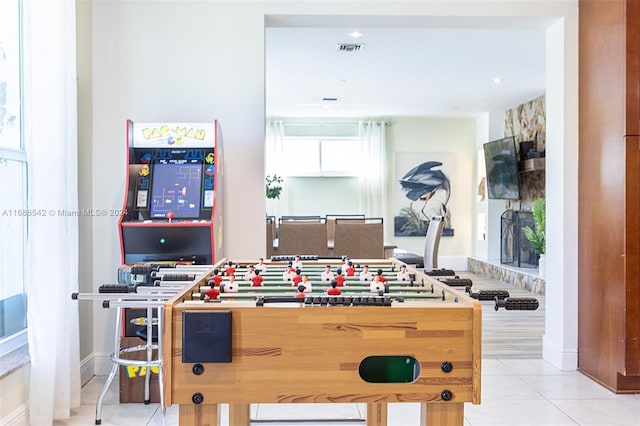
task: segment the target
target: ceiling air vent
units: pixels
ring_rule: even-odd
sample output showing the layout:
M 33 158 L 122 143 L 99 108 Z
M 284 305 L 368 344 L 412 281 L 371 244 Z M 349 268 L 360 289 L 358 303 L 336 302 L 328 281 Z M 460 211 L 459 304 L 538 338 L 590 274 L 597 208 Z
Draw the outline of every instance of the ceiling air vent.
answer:
M 363 50 L 365 46 L 364 44 L 352 43 L 338 43 L 337 48 L 338 51 L 343 52 L 357 52 Z

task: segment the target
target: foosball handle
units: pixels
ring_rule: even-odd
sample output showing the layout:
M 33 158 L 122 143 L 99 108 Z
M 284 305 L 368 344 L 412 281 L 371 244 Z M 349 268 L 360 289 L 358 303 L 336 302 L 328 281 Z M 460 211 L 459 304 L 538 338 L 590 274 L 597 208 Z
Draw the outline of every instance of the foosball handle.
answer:
M 501 306 L 508 310 L 537 310 L 539 306 L 539 301 L 534 298 L 508 298 L 501 300 L 496 296 L 494 300 L 495 304 L 494 308 L 497 312 Z
M 467 292 L 471 298 L 478 300 L 495 300 L 496 297 L 501 300 L 510 297 L 509 291 L 505 290 L 481 290 L 475 293 L 472 291 L 471 287 L 467 287 Z

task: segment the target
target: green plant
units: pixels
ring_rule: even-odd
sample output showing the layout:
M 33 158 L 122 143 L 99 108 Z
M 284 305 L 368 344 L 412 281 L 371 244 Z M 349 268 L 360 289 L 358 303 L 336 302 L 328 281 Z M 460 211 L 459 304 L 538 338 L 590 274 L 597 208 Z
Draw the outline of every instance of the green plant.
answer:
M 546 217 L 546 203 L 544 199 L 539 198 L 539 199 L 534 200 L 531 207 L 535 226 L 535 230 L 528 226 L 524 227 L 523 230 L 525 236 L 529 241 L 537 254 L 545 254 L 545 239 Z
M 280 195 L 282 191 L 282 185 L 283 179 L 275 174 L 273 176 L 267 175 L 266 178 L 266 197 L 269 199 L 279 199 Z

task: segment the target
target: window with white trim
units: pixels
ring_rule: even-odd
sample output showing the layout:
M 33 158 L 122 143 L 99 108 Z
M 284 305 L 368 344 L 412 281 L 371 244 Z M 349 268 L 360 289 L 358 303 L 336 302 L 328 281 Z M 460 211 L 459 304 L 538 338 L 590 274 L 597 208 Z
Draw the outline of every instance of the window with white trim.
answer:
M 22 86 L 21 5 L 20 0 L 5 0 L 0 2 L 0 356 L 13 350 L 26 342 L 26 315 L 25 268 L 28 212 L 27 207 L 27 157 L 24 147 L 21 107 Z
M 281 165 L 284 169 L 282 174 L 286 176 L 359 176 L 361 169 L 361 163 L 357 159 L 361 157 L 362 147 L 362 141 L 356 137 L 284 137 L 282 143 L 283 151 Z

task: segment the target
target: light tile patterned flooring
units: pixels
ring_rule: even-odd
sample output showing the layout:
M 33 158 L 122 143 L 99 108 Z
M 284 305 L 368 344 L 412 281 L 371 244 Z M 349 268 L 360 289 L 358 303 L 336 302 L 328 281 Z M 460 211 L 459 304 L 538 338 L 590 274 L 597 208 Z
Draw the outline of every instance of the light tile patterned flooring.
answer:
M 640 395 L 615 395 L 577 371 L 560 371 L 541 359 L 542 339 L 544 332 L 544 297 L 518 289 L 508 288 L 506 284 L 470 273 L 459 273 L 462 278 L 472 278 L 475 291 L 486 289 L 507 289 L 513 297 L 535 297 L 541 302 L 538 311 L 495 311 L 493 302 L 483 301 L 483 334 L 482 401 L 480 405 L 465 404 L 465 426 L 501 425 L 518 426 L 561 426 L 565 425 L 620 426 L 640 425 Z M 288 426 L 294 425 L 313 426 L 365 425 L 366 404 L 256 404 L 251 407 L 253 425 Z M 106 426 L 161 425 L 159 404 L 118 404 L 118 382 L 110 387 L 103 407 L 102 424 Z M 82 389 L 82 405 L 69 420 L 55 422 L 55 426 L 68 425 L 94 425 L 96 400 L 106 377 L 95 377 Z M 389 426 L 411 426 L 419 424 L 419 404 L 389 404 Z M 166 424 L 171 426 L 178 425 L 178 409 L 174 406 L 167 409 Z M 222 407 L 222 425 L 228 424 L 226 407 Z M 314 419 L 317 421 L 301 421 L 295 419 Z

